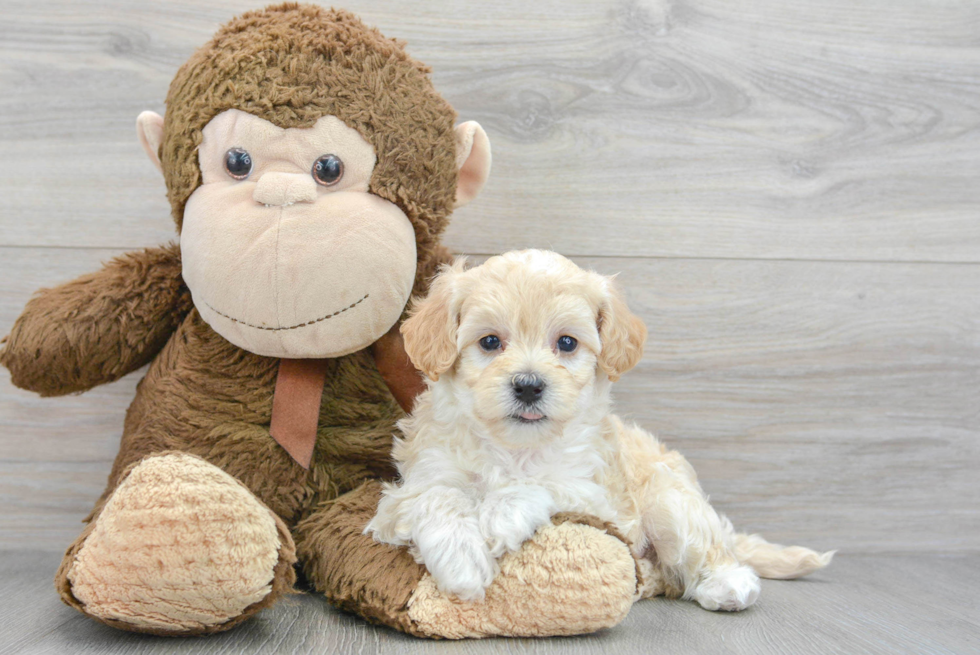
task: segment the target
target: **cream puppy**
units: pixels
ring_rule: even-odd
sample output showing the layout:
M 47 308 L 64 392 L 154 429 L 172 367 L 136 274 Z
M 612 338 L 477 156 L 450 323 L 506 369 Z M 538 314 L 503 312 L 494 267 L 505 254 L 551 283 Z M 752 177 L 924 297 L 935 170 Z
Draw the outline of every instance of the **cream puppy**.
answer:
M 705 609 L 742 610 L 756 601 L 760 590 L 758 577 L 796 578 L 828 565 L 833 554 L 771 544 L 759 537 L 739 534 L 710 506 L 688 461 L 636 426 L 627 426 L 610 413 L 610 384 L 640 360 L 647 328 L 627 307 L 610 278 L 581 269 L 557 253 L 529 249 L 492 258 L 482 265 L 465 271 L 463 259 L 443 270 L 402 328 L 407 354 L 427 378 L 427 389 L 418 397 L 413 414 L 398 424 L 405 438 L 396 440 L 393 452 L 402 480 L 386 486 L 377 513 L 365 530 L 384 543 L 408 545 L 442 590 L 465 600 L 480 600 L 497 571 L 497 557 L 516 550 L 558 511 L 584 512 L 614 524 L 628 540 L 641 565 L 643 597 L 662 594 L 696 600 Z

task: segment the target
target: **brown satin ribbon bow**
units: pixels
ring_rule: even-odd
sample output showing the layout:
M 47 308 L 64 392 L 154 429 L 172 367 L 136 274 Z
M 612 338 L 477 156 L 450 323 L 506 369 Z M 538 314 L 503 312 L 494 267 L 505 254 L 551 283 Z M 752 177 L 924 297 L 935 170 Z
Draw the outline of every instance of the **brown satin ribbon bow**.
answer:
M 303 469 L 309 469 L 315 447 L 319 415 L 328 359 L 281 359 L 274 394 L 270 432 L 273 437 Z M 396 400 L 405 412 L 411 412 L 415 397 L 424 389 L 424 382 L 419 372 L 415 369 L 404 350 L 402 338 L 397 325 L 375 343 L 372 349 L 376 365 L 383 379 Z

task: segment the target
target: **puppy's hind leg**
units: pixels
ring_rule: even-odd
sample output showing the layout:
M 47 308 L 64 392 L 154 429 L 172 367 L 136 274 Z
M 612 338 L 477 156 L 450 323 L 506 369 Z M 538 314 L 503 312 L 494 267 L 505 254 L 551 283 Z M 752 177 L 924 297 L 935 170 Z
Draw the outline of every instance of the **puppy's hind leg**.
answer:
M 715 512 L 698 484 L 692 467 L 678 452 L 667 450 L 650 434 L 636 427 L 628 428 L 616 420 L 620 445 L 620 465 L 629 490 L 639 507 L 643 534 L 653 548 L 667 588 L 677 589 L 683 598 L 696 600 L 704 609 L 733 611 L 745 609 L 756 601 L 761 589 L 758 577 L 751 567 L 741 565 L 735 551 L 734 532 L 730 522 Z
M 751 567 L 740 564 L 733 545 L 733 532 L 730 522 L 719 516 L 707 501 L 699 487 L 690 484 L 665 465 L 659 465 L 647 497 L 648 504 L 643 516 L 644 529 L 653 547 L 666 578 L 682 591 L 682 598 L 696 600 L 704 609 L 735 611 L 744 609 L 755 603 L 761 590 L 758 577 Z

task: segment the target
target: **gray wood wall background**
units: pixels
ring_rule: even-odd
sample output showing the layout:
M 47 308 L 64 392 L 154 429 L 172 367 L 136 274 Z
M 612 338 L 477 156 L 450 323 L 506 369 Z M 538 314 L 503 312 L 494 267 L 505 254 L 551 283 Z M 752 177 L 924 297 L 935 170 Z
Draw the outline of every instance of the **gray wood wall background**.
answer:
M 411 53 L 434 67 L 434 82 L 465 118 L 481 121 L 494 145 L 494 173 L 482 197 L 456 215 L 446 241 L 457 251 L 481 255 L 525 247 L 550 247 L 620 280 L 651 331 L 646 358 L 618 385 L 618 409 L 689 455 L 715 503 L 741 527 L 776 539 L 853 552 L 980 550 L 980 4 L 970 0 L 535 0 L 462 1 L 348 0 L 344 5 L 392 36 L 408 40 Z M 144 108 L 161 112 L 169 81 L 180 64 L 223 22 L 261 2 L 183 1 L 1 0 L 0 5 L 0 333 L 5 333 L 35 288 L 68 280 L 118 253 L 174 239 L 162 181 L 137 144 L 133 119 Z M 60 550 L 70 542 L 103 486 L 139 374 L 83 395 L 43 400 L 14 388 L 3 370 L 0 383 L 0 549 Z

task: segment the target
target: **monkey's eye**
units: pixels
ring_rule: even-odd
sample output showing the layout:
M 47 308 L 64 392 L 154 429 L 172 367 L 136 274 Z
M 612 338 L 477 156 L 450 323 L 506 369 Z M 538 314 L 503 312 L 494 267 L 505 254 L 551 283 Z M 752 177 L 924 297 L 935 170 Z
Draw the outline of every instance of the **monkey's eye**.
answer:
M 501 347 L 500 338 L 496 335 L 487 335 L 479 340 L 479 345 L 483 350 L 488 352 L 496 350 Z
M 237 180 L 242 180 L 248 177 L 252 168 L 252 161 L 248 152 L 241 148 L 231 148 L 226 152 L 224 163 L 226 171 L 229 176 Z
M 567 353 L 572 352 L 576 349 L 578 343 L 576 339 L 567 335 L 563 335 L 557 339 L 557 349 Z
M 332 186 L 339 182 L 343 175 L 344 167 L 342 160 L 334 154 L 327 154 L 320 157 L 313 163 L 312 174 L 317 183 L 324 186 Z

